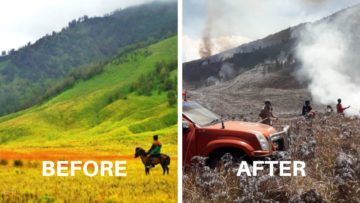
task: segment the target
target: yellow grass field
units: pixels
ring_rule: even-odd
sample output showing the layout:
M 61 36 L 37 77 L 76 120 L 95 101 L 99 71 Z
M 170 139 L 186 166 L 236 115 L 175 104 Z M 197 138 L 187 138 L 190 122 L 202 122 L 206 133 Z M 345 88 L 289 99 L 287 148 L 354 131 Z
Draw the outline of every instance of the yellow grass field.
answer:
M 2 157 L 7 157 L 7 165 L 0 165 L 0 202 L 102 202 L 177 202 L 177 182 L 178 178 L 177 167 L 177 157 L 171 155 L 171 162 L 169 166 L 170 171 L 169 175 L 162 175 L 163 171 L 160 165 L 150 170 L 150 175 L 146 176 L 144 167 L 139 157 L 135 159 L 133 154 L 117 156 L 110 152 L 98 152 L 94 150 L 91 157 L 89 150 L 85 156 L 79 153 L 80 149 L 34 149 L 0 149 L 0 162 Z M 43 177 L 42 172 L 42 160 L 49 160 L 53 161 L 64 160 L 68 161 L 75 160 L 86 162 L 86 161 L 93 160 L 99 163 L 102 160 L 113 161 L 126 161 L 126 170 L 121 172 L 126 172 L 127 177 L 121 177 L 109 176 L 106 171 L 104 178 L 100 174 L 100 168 L 97 175 L 92 177 L 86 176 L 82 170 L 76 171 L 74 176 L 70 176 L 70 170 L 62 173 L 68 173 L 69 177 L 59 177 L 55 175 L 50 177 Z M 14 166 L 14 159 L 20 159 L 23 166 Z M 88 172 L 92 172 L 91 167 Z

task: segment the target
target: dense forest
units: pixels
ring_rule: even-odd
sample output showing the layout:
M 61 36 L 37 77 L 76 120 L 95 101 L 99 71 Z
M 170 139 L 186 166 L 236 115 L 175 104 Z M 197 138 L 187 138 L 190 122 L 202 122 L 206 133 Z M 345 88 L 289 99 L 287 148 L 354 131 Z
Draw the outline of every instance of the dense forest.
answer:
M 40 100 L 47 98 L 61 89 L 67 87 L 67 84 L 74 83 L 72 79 L 64 80 L 72 70 L 82 70 L 82 72 L 101 72 L 101 61 L 105 61 L 117 54 L 121 54 L 121 49 L 127 46 L 139 44 L 142 46 L 155 43 L 159 40 L 174 36 L 177 32 L 177 2 L 162 3 L 154 2 L 138 6 L 135 6 L 124 9 L 118 9 L 113 12 L 102 17 L 92 17 L 84 16 L 71 20 L 66 27 L 63 28 L 61 32 L 53 32 L 44 36 L 33 44 L 29 43 L 16 50 L 1 51 L 0 62 L 0 116 L 15 112 L 33 105 L 40 96 L 45 94 Z M 58 84 L 67 80 L 67 83 L 60 88 Z M 84 71 L 88 66 L 92 71 Z

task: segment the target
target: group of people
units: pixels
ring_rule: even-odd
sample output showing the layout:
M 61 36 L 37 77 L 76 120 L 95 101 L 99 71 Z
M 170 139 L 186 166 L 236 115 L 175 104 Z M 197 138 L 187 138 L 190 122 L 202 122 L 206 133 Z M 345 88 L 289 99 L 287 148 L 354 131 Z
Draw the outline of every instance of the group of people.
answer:
M 266 102 L 265 100 L 265 105 L 261 111 L 259 115 L 259 117 L 263 120 L 259 121 L 264 124 L 271 125 L 271 119 L 273 118 L 277 120 L 279 118 L 275 116 L 274 116 L 272 112 L 273 110 L 271 104 L 271 103 L 268 99 Z M 310 100 L 306 100 L 305 103 L 305 105 L 303 105 L 302 112 L 302 116 L 305 116 L 309 118 L 313 118 L 315 115 L 315 111 L 313 110 L 312 109 Z M 341 103 L 341 99 L 339 97 L 338 102 L 337 106 L 336 104 L 337 113 L 342 114 L 343 114 L 346 109 L 350 108 L 350 106 L 347 107 L 343 107 Z M 332 113 L 333 111 L 332 107 L 329 105 L 328 104 L 326 111 L 328 113 Z

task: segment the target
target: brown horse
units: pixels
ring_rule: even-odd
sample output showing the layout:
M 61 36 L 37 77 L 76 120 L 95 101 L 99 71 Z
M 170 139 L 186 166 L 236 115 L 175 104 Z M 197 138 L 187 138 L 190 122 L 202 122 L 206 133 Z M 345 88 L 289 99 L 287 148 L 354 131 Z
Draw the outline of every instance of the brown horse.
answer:
M 164 154 L 159 154 L 159 155 L 151 157 L 151 159 L 150 164 L 153 165 L 161 164 L 161 165 L 163 169 L 163 175 L 165 175 L 166 170 L 168 175 L 169 174 L 169 170 L 168 165 L 170 165 L 170 157 Z M 146 164 L 147 162 L 147 157 L 148 153 L 145 152 L 145 150 L 139 147 L 137 149 L 136 147 L 135 158 L 136 158 L 140 156 L 142 161 L 145 166 L 145 171 L 146 175 L 149 174 L 149 169 Z

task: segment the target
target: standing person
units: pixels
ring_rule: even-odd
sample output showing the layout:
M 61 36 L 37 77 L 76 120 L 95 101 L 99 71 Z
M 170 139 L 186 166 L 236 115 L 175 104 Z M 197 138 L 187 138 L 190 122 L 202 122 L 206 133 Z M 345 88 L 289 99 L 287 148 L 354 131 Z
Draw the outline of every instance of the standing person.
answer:
M 158 140 L 158 135 L 154 135 L 153 138 L 153 143 L 151 147 L 148 151 L 147 153 L 148 153 L 146 161 L 146 167 L 151 168 L 155 166 L 153 165 L 151 165 L 151 159 L 152 157 L 160 154 L 161 149 L 162 145 L 161 144 Z
M 305 104 L 302 109 L 302 114 L 303 116 L 307 115 L 312 112 L 312 108 L 310 104 L 310 100 L 306 100 L 305 103 Z
M 343 114 L 343 111 L 349 108 L 350 108 L 350 104 L 348 107 L 344 108 L 341 103 L 342 100 L 339 98 L 338 100 L 338 104 L 336 105 L 337 109 L 337 113 L 342 114 Z
M 259 117 L 263 120 L 260 122 L 267 125 L 271 125 L 271 119 L 269 118 L 274 118 L 278 119 L 278 117 L 274 116 L 272 112 L 271 102 L 269 101 L 265 101 L 265 105 L 261 111 L 259 115 Z

